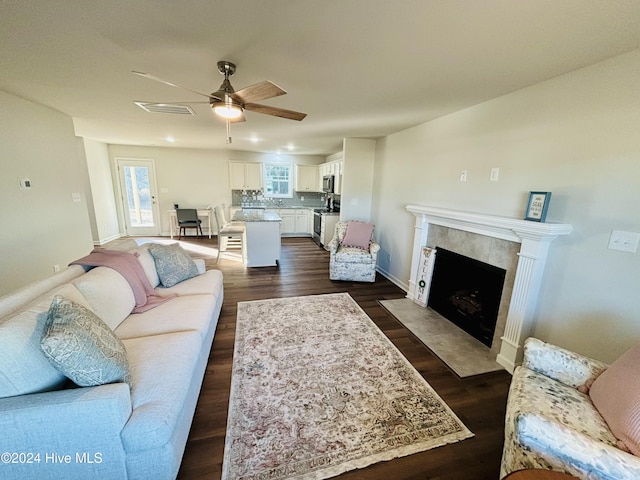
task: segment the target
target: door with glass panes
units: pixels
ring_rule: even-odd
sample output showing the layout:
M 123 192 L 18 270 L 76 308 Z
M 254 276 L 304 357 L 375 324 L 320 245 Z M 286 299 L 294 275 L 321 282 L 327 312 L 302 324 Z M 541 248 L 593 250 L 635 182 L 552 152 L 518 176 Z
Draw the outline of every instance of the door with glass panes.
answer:
M 122 198 L 123 214 L 127 235 L 135 236 L 148 235 L 152 236 L 160 234 L 160 227 L 155 178 L 154 160 L 123 159 L 116 159 L 121 194 Z

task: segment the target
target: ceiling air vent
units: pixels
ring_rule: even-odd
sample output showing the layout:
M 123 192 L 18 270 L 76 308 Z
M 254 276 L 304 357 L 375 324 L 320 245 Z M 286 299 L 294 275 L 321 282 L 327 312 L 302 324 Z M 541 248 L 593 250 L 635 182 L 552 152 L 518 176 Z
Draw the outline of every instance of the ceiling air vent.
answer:
M 138 106 L 144 110 L 151 113 L 161 113 L 175 115 L 195 115 L 195 112 L 189 106 L 176 104 L 155 103 L 137 102 L 133 102 Z

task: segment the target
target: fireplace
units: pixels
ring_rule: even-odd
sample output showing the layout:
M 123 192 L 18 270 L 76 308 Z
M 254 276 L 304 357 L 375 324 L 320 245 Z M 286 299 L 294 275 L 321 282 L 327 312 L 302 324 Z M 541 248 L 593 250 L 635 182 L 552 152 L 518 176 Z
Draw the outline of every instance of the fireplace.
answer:
M 549 247 L 556 237 L 571 234 L 572 225 L 528 221 L 514 218 L 496 216 L 428 206 L 408 205 L 406 209 L 415 216 L 408 297 L 421 304 L 424 297 L 429 295 L 432 267 L 432 249 L 427 245 L 449 245 L 442 243 L 430 233 L 432 225 L 447 229 L 449 240 L 461 233 L 474 235 L 474 242 L 467 239 L 456 243 L 470 251 L 468 255 L 494 264 L 494 241 L 505 240 L 507 248 L 518 247 L 512 255 L 516 267 L 507 269 L 506 281 L 491 352 L 498 351 L 496 361 L 511 373 L 521 359 L 524 340 L 532 333 L 537 301 Z M 477 256 L 478 251 L 485 251 L 484 258 Z M 485 239 L 478 245 L 475 238 Z
M 505 279 L 506 270 L 454 252 L 438 246 L 430 288 L 428 306 L 439 313 L 487 346 L 491 348 Z

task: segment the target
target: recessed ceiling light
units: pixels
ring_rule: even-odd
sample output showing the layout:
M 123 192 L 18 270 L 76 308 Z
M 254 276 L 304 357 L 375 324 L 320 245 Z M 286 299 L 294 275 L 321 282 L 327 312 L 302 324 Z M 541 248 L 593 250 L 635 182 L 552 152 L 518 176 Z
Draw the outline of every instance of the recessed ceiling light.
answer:
M 171 136 L 167 136 L 166 138 L 165 136 L 165 140 L 168 142 L 173 143 L 175 142 L 175 138 Z
M 255 135 L 250 137 L 250 141 L 253 143 L 257 143 L 259 141 L 258 137 L 255 136 Z
M 290 144 L 287 145 L 287 149 L 290 151 L 293 151 L 295 147 L 294 146 L 294 145 L 290 143 Z

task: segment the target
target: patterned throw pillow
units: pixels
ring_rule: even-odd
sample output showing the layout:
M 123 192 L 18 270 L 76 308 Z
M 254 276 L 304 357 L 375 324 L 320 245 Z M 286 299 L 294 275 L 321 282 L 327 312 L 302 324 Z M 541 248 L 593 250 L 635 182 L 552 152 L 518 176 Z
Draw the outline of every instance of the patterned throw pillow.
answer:
M 154 259 L 156 270 L 162 286 L 168 288 L 173 286 L 183 281 L 198 275 L 198 271 L 194 261 L 182 248 L 177 242 L 169 245 L 154 244 L 149 247 L 149 251 Z
M 369 250 L 370 245 L 374 228 L 373 224 L 357 221 L 349 221 L 346 230 L 344 237 L 341 244 L 348 247 L 353 247 L 365 250 Z
M 49 309 L 44 334 L 41 340 L 41 348 L 50 363 L 61 373 L 80 386 L 91 386 L 121 382 L 130 383 L 129 367 L 124 345 L 108 326 L 90 310 L 59 295 L 55 295 Z

